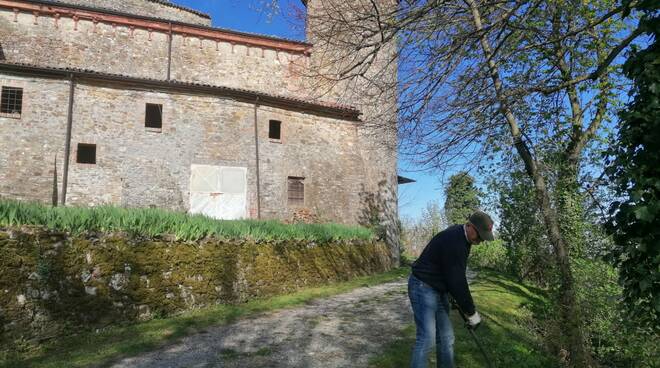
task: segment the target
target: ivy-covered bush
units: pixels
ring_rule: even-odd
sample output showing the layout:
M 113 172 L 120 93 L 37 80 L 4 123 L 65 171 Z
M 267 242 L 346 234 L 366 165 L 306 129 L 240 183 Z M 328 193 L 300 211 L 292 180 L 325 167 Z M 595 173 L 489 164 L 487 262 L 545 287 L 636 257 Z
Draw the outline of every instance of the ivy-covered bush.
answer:
M 639 26 L 655 39 L 645 50 L 632 52 L 624 67 L 624 72 L 634 83 L 632 94 L 635 98 L 620 114 L 622 122 L 618 133 L 617 142 L 611 153 L 615 157 L 607 172 L 621 201 L 613 204 L 610 210 L 612 217 L 609 223 L 609 230 L 613 235 L 616 245 L 611 258 L 615 266 L 619 268 L 624 301 L 631 316 L 636 316 L 643 322 L 642 326 L 656 336 L 660 331 L 660 63 L 660 19 L 656 0 L 643 0 L 637 5 L 640 10 L 645 10 L 647 14 Z

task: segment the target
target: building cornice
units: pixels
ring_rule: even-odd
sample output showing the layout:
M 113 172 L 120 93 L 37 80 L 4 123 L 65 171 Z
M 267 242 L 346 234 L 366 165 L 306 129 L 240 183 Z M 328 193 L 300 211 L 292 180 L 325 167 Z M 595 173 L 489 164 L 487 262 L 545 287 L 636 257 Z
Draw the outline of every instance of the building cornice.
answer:
M 188 82 L 159 80 L 155 79 L 139 78 L 116 74 L 105 73 L 84 69 L 50 67 L 19 63 L 0 62 L 0 71 L 9 74 L 59 79 L 67 79 L 72 77 L 79 81 L 102 82 L 105 87 L 110 83 L 133 88 L 154 89 L 183 93 L 210 95 L 234 99 L 238 101 L 286 109 L 301 112 L 305 112 L 328 117 L 355 122 L 359 121 L 360 112 L 353 107 L 320 102 L 307 101 L 300 99 L 235 88 Z
M 188 12 L 192 14 L 197 15 L 204 18 L 211 19 L 210 15 L 200 11 L 186 7 L 175 4 L 169 1 L 161 0 L 147 0 L 147 1 L 155 3 L 169 7 L 174 8 Z
M 83 20 L 143 29 L 151 31 L 176 34 L 221 42 L 225 42 L 298 54 L 309 55 L 312 45 L 308 43 L 245 33 L 223 29 L 185 23 L 157 18 L 147 17 L 103 9 L 39 0 L 0 0 L 0 8 L 13 10 L 16 15 L 20 12 L 32 14 L 36 19 L 41 16 L 47 16 L 55 18 L 66 17 L 72 18 L 74 21 Z

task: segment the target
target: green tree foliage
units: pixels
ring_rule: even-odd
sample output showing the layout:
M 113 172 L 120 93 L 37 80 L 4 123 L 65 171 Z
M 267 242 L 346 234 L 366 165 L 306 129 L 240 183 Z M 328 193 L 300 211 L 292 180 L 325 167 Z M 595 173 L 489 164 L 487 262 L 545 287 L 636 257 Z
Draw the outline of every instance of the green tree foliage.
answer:
M 583 215 L 577 216 L 574 212 L 562 213 L 562 231 L 569 236 L 576 234 L 582 238 L 581 243 L 572 246 L 571 268 L 575 276 L 576 301 L 582 313 L 580 321 L 591 353 L 597 362 L 605 367 L 652 367 L 657 349 L 654 339 L 649 339 L 644 330 L 636 327 L 629 316 L 625 315 L 616 301 L 622 297 L 622 288 L 615 283 L 619 273 L 615 268 L 603 261 L 603 249 L 612 249 L 612 241 L 605 233 L 596 216 L 598 212 L 594 206 L 590 205 L 591 197 L 584 191 L 569 192 L 560 180 L 551 181 L 551 191 L 555 193 L 553 205 L 558 207 L 557 202 L 570 200 L 575 202 L 562 208 L 578 211 Z M 552 261 L 551 246 L 544 232 L 538 210 L 533 205 L 533 194 L 518 160 L 514 160 L 507 166 L 501 167 L 498 175 L 493 175 L 488 187 L 499 210 L 500 224 L 498 228 L 506 254 L 505 262 L 494 263 L 502 253 L 499 247 L 487 250 L 473 249 L 470 261 L 472 265 L 492 268 L 495 263 L 497 270 L 508 269 L 523 282 L 545 287 L 557 285 L 558 281 L 557 271 Z M 561 332 L 556 298 L 545 312 L 546 321 L 539 326 L 552 350 L 560 349 Z M 545 169 L 557 171 L 562 164 L 561 160 L 554 160 L 554 166 Z
M 475 186 L 474 178 L 466 172 L 461 172 L 450 177 L 449 182 L 445 190 L 446 201 L 444 207 L 445 212 L 449 224 L 458 224 L 465 223 L 470 215 L 480 207 L 479 192 Z
M 519 170 L 515 170 L 496 177 L 490 185 L 492 190 L 498 193 L 497 203 L 500 213 L 500 222 L 498 230 L 501 238 L 506 245 L 507 257 L 509 261 L 509 272 L 518 277 L 520 281 L 532 281 L 540 285 L 547 285 L 550 278 L 549 273 L 551 272 L 553 263 L 551 254 L 552 248 L 545 231 L 542 220 L 536 205 L 533 189 L 526 174 Z
M 432 201 L 427 204 L 426 208 L 422 210 L 421 219 L 420 225 L 424 231 L 423 233 L 425 238 L 427 242 L 436 234 L 441 231 L 446 227 L 445 215 L 437 202 Z
M 511 268 L 510 259 L 508 256 L 508 250 L 501 239 L 495 239 L 495 240 L 484 245 L 476 246 L 471 249 L 470 255 L 468 262 L 469 266 L 472 267 L 482 269 L 491 269 L 500 272 L 507 273 L 507 270 Z
M 618 133 L 617 143 L 612 152 L 615 158 L 608 170 L 609 177 L 615 185 L 617 193 L 625 199 L 612 205 L 610 212 L 612 216 L 609 228 L 614 237 L 616 244 L 612 257 L 615 265 L 620 268 L 620 281 L 624 289 L 624 300 L 631 313 L 643 319 L 644 325 L 657 331 L 660 329 L 660 170 L 660 43 L 658 39 L 660 32 L 660 19 L 651 1 L 644 1 L 640 6 L 648 10 L 649 17 L 642 23 L 642 27 L 654 37 L 653 43 L 645 50 L 632 52 L 624 67 L 625 74 L 634 81 L 633 100 L 620 114 L 622 124 Z M 653 10 L 657 16 L 652 19 Z

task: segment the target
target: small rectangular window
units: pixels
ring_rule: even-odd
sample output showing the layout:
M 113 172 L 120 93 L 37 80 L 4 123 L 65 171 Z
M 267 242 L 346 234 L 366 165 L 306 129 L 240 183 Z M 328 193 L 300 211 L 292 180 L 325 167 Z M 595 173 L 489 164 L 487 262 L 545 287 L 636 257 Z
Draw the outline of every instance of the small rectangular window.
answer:
M 8 87 L 3 86 L 2 88 L 0 100 L 0 113 L 15 116 L 20 117 L 22 110 L 22 100 L 23 90 L 22 88 Z
M 304 205 L 304 178 L 300 177 L 288 177 L 288 204 L 292 206 L 297 206 Z
M 281 138 L 281 122 L 276 120 L 270 120 L 269 123 L 269 138 L 271 139 L 275 139 L 280 140 Z
M 162 104 L 156 104 L 146 103 L 145 123 L 145 127 L 150 128 L 162 129 Z
M 96 164 L 96 144 L 87 144 L 79 143 L 77 151 L 77 163 L 88 164 Z

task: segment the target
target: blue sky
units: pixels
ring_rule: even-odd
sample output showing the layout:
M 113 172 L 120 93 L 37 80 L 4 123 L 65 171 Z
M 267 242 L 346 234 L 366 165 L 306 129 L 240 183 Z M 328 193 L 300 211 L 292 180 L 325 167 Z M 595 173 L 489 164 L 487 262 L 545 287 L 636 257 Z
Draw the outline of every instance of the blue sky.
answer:
M 245 32 L 267 35 L 304 41 L 304 33 L 296 29 L 291 16 L 293 8 L 304 10 L 301 0 L 276 0 L 281 10 L 273 12 L 266 5 L 270 4 L 271 0 L 171 0 L 171 2 L 209 14 L 213 22 L 213 26 Z
M 273 36 L 304 41 L 304 33 L 300 23 L 296 24 L 294 17 L 295 9 L 303 9 L 300 0 L 279 0 L 280 12 L 274 12 L 264 5 L 270 4 L 270 0 L 206 0 L 174 0 L 173 3 L 204 12 L 210 15 L 214 26 L 239 31 Z M 399 204 L 401 217 L 408 217 L 417 218 L 424 207 L 431 201 L 439 201 L 440 205 L 444 204 L 444 198 L 441 180 L 440 176 L 432 173 L 423 172 L 413 164 L 399 160 L 399 174 L 416 180 L 416 182 L 399 186 Z

